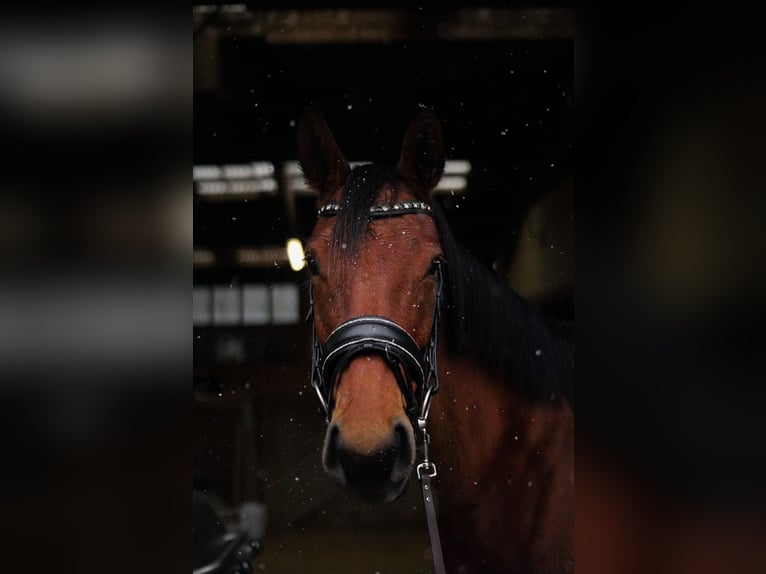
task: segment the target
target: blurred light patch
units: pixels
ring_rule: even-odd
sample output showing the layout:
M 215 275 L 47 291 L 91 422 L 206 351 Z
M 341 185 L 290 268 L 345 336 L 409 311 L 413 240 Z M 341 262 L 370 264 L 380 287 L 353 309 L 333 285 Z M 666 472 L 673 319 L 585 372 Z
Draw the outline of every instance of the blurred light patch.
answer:
M 193 166 L 193 179 L 195 182 L 204 180 L 227 179 L 240 179 L 263 178 L 273 176 L 275 171 L 273 163 L 269 162 L 252 162 L 248 164 L 206 165 L 197 165 Z
M 444 175 L 434 189 L 434 193 L 457 192 L 464 192 L 467 186 L 467 179 L 462 176 L 456 176 Z
M 435 193 L 466 192 L 468 185 L 468 178 L 471 172 L 471 162 L 467 160 L 455 159 L 445 161 L 444 175 L 434 190 Z M 287 161 L 282 166 L 282 173 L 287 192 L 305 195 L 314 195 L 313 191 L 305 184 L 300 166 L 297 161 Z M 352 168 L 370 162 L 348 162 Z
M 285 246 L 266 246 L 261 248 L 243 248 L 235 250 L 235 260 L 238 265 L 245 267 L 274 267 L 278 268 L 281 265 L 287 265 L 289 261 L 286 248 Z
M 134 25 L 128 22 L 107 22 L 97 27 L 78 24 L 62 25 L 53 29 L 42 26 L 0 26 L 0 101 L 13 106 L 24 113 L 52 115 L 73 119 L 70 114 L 85 114 L 84 119 L 95 113 L 119 109 L 145 109 L 156 106 L 158 102 L 169 102 L 177 97 L 178 85 L 190 85 L 190 61 L 184 47 L 168 32 Z M 189 66 L 179 65 L 186 58 Z
M 297 272 L 304 268 L 305 264 L 305 256 L 302 242 L 296 238 L 292 238 L 287 240 L 287 252 L 290 265 L 292 270 Z
M 193 14 L 201 14 L 205 15 L 217 12 L 235 14 L 240 14 L 247 11 L 247 4 L 201 4 L 193 6 Z
M 276 192 L 278 187 L 276 180 L 271 178 L 263 180 L 216 181 L 204 181 L 200 182 L 195 186 L 197 195 L 206 198 L 226 198 L 234 196 L 242 196 L 262 194 L 272 194 Z
M 271 305 L 269 289 L 267 285 L 243 285 L 242 289 L 243 305 L 243 323 L 247 325 L 265 325 L 269 323 L 271 319 Z
M 213 323 L 213 315 L 212 311 L 213 305 L 212 289 L 207 286 L 195 286 L 193 289 L 193 326 L 207 326 Z
M 198 165 L 193 167 L 193 178 L 195 191 L 198 196 L 208 199 L 229 199 L 233 197 L 242 197 L 260 194 L 272 194 L 278 191 L 278 183 L 274 176 L 275 169 L 272 162 L 252 162 L 248 164 L 207 165 Z
M 298 285 L 290 283 L 269 284 L 253 283 L 239 284 L 196 285 L 193 290 L 193 327 L 214 327 L 281 325 L 298 323 L 300 318 L 300 295 Z
M 300 295 L 298 285 L 286 283 L 284 284 L 276 284 L 272 286 L 272 322 L 277 325 L 282 324 L 293 324 L 298 322 L 300 318 Z
M 215 285 L 213 288 L 213 324 L 217 326 L 227 326 L 236 325 L 241 322 L 241 290 L 239 286 L 231 285 Z
M 216 257 L 212 250 L 206 249 L 194 249 L 193 254 L 193 265 L 196 267 L 209 267 L 214 265 L 216 261 Z
M 444 168 L 444 173 L 447 175 L 468 175 L 471 171 L 471 162 L 467 160 L 446 160 Z
M 54 380 L 65 382 L 72 373 L 92 373 L 119 368 L 123 375 L 133 372 L 161 370 L 189 360 L 188 346 L 180 335 L 190 326 L 187 305 L 184 319 L 178 317 L 179 299 L 175 283 L 169 282 L 165 286 L 132 277 L 123 277 L 118 281 L 91 276 L 88 280 L 62 280 L 44 285 L 24 283 L 0 286 L 0 389 L 14 386 L 23 381 L 50 382 Z M 103 377 L 100 382 L 107 386 L 125 382 L 120 378 Z M 140 386 L 141 378 L 134 380 Z

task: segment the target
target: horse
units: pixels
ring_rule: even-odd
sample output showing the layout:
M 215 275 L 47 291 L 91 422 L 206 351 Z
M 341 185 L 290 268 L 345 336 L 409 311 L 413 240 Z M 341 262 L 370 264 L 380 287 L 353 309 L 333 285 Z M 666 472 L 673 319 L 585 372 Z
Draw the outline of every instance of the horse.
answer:
M 574 354 L 572 325 L 544 316 L 457 243 L 432 192 L 444 172 L 445 152 L 441 123 L 434 109 L 419 107 L 406 130 L 397 166 L 371 162 L 351 168 L 317 105 L 310 105 L 300 116 L 297 133 L 298 158 L 306 184 L 317 193 L 318 218 L 305 246 L 313 340 L 312 380 L 328 422 L 322 454 L 323 470 L 352 498 L 367 504 L 390 502 L 401 496 L 414 472 L 419 450 L 428 447 L 438 472 L 433 484 L 447 570 L 454 573 L 569 572 L 574 570 L 573 509 Z

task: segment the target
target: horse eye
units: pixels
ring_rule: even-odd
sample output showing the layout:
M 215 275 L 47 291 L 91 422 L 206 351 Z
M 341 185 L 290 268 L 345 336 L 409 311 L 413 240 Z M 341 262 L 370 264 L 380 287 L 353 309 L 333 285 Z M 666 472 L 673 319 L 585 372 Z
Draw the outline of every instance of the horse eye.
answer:
M 309 272 L 313 277 L 319 274 L 319 266 L 316 260 L 312 254 L 307 253 L 304 258 Z

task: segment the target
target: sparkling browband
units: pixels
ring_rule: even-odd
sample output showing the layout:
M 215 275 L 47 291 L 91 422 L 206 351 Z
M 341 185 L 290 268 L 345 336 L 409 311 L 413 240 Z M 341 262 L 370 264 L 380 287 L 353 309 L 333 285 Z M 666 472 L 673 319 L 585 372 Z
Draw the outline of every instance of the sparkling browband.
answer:
M 389 205 L 375 205 L 371 206 L 368 213 L 371 218 L 375 218 L 418 213 L 431 215 L 432 211 L 431 206 L 425 202 L 415 201 L 407 201 Z M 337 203 L 327 203 L 319 208 L 318 212 L 318 216 L 330 216 L 337 215 L 341 209 L 341 205 Z

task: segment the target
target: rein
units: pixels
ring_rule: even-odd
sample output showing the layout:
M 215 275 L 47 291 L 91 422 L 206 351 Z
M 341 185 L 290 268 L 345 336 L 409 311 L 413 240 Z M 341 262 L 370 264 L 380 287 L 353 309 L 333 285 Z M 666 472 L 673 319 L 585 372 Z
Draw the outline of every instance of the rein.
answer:
M 416 468 L 424 504 L 436 574 L 445 574 L 431 481 L 437 474 L 435 465 L 428 457 L 428 446 L 430 439 L 426 427 L 432 397 L 439 389 L 437 362 L 437 341 L 443 281 L 442 263 L 438 258 L 435 262 L 436 296 L 430 337 L 426 349 L 421 349 L 407 331 L 390 319 L 374 315 L 364 315 L 352 318 L 337 327 L 323 344 L 318 341 L 314 316 L 313 287 L 309 287 L 309 309 L 306 319 L 312 326 L 312 356 L 311 383 L 316 392 L 328 423 L 334 407 L 333 392 L 345 367 L 359 355 L 382 354 L 395 378 L 405 400 L 405 409 L 415 434 L 417 443 L 423 445 L 423 460 Z M 368 218 L 373 219 L 410 214 L 425 214 L 433 217 L 431 207 L 426 202 L 407 201 L 388 205 L 373 205 L 368 212 Z M 342 208 L 339 203 L 327 203 L 319 208 L 318 217 L 336 216 Z M 416 382 L 416 390 L 412 390 L 411 381 Z

